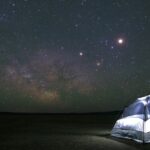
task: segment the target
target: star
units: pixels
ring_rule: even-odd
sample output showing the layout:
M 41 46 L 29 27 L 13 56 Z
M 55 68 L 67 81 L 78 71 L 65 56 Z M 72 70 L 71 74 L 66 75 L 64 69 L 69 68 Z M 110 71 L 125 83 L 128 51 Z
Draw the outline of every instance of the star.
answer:
M 121 45 L 124 43 L 124 39 L 122 38 L 118 38 L 117 42 L 120 46 Z
M 114 49 L 114 46 L 109 47 L 112 49 Z
M 14 3 L 12 3 L 12 7 L 15 7 L 17 5 Z
M 79 55 L 82 56 L 83 56 L 83 52 L 80 52 Z
M 96 65 L 99 66 L 102 64 L 99 62 L 97 62 Z

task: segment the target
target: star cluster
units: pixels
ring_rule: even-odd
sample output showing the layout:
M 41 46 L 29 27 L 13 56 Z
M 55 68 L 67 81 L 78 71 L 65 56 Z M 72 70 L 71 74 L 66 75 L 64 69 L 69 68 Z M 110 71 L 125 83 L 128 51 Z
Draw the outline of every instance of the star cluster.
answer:
M 146 0 L 119 0 L 49 0 L 1 0 L 0 5 L 0 96 L 0 111 L 46 112 L 78 112 L 101 111 L 108 111 L 121 109 L 135 98 L 148 94 L 150 88 L 149 79 L 150 73 L 149 69 L 150 61 L 149 57 L 150 53 L 150 44 L 149 40 L 150 32 L 150 9 L 149 11 L 150 3 Z

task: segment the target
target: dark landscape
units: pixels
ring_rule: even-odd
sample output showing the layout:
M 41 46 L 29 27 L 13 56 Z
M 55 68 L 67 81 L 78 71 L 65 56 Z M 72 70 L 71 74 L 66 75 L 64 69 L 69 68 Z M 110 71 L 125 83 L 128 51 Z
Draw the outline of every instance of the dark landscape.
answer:
M 121 150 L 131 149 L 136 150 L 141 149 L 145 150 L 150 148 L 150 144 L 140 144 L 135 142 L 131 140 L 127 140 L 110 137 L 110 133 L 112 128 L 115 122 L 121 113 L 117 112 L 115 113 L 106 113 L 72 114 L 17 114 L 1 113 L 0 116 L 1 123 L 0 124 L 0 149 L 3 150 L 93 150 L 97 150 L 106 149 L 104 150 L 113 149 L 123 149 Z

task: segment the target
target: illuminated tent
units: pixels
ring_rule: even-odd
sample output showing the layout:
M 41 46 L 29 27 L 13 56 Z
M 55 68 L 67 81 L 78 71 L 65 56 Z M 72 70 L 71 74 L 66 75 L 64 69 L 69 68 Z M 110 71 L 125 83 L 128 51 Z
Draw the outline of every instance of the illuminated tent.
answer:
M 111 135 L 115 137 L 130 139 L 132 139 L 138 142 L 143 143 L 150 143 L 150 95 L 140 98 L 138 98 L 134 103 L 130 105 L 126 108 L 125 109 L 120 119 L 117 120 L 112 130 Z

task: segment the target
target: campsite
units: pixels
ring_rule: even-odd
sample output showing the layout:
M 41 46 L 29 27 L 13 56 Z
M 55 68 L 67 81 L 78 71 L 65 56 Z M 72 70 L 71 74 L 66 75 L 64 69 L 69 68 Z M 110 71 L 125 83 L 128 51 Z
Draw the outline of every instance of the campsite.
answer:
M 112 112 L 110 113 L 104 113 L 82 114 L 1 114 L 0 117 L 1 122 L 0 127 L 0 149 L 3 150 L 57 150 L 90 150 L 92 149 L 97 150 L 110 149 L 119 150 L 117 149 L 128 150 L 130 149 L 135 150 L 140 150 L 138 149 L 149 150 L 150 148 L 150 144 L 140 144 L 132 140 L 120 139 L 111 136 L 110 134 L 113 127 L 116 121 L 120 116 L 121 112 Z
M 150 0 L 0 0 L 0 150 L 150 150 L 150 46 Z

